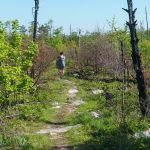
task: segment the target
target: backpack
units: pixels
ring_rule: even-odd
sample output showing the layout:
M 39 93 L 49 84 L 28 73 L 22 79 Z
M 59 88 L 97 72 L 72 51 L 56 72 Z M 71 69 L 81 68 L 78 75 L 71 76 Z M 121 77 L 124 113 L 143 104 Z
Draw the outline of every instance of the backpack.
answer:
M 63 67 L 63 63 L 61 57 L 58 57 L 56 61 L 56 66 L 59 70 L 60 69 Z

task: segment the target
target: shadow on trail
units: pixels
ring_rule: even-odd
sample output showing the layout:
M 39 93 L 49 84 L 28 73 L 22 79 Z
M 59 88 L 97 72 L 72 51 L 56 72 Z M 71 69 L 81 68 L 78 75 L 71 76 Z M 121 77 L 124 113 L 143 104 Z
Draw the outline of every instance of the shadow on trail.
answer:
M 90 140 L 85 142 L 86 143 L 81 143 L 77 145 L 60 147 L 58 146 L 57 148 L 57 146 L 50 148 L 53 150 L 59 150 L 63 149 L 68 150 L 141 150 L 149 150 L 150 148 L 150 138 L 139 138 L 139 139 L 134 137 L 132 131 L 128 131 L 124 128 L 121 129 L 119 128 L 115 129 L 110 131 L 100 130 L 93 132 L 92 132 L 90 136 L 91 136 Z
M 123 79 L 119 78 L 102 78 L 98 80 L 102 82 L 109 83 L 116 82 L 117 81 L 122 83 L 123 81 Z M 131 79 L 126 80 L 130 83 L 134 83 L 135 85 L 136 81 L 132 79 Z
M 78 145 L 76 146 L 62 146 L 64 147 L 60 146 L 62 147 L 56 146 L 52 147 L 51 150 L 95 150 L 92 146 L 84 145 Z
M 43 122 L 50 125 L 68 125 L 70 123 L 68 122 L 61 122 L 63 121 L 57 122 L 59 121 L 55 122 L 54 122 L 46 120 L 42 120 L 42 122 Z
M 58 150 L 62 149 L 67 150 L 74 150 L 74 147 L 72 146 L 62 146 L 64 147 L 60 146 L 62 147 L 58 146 L 55 146 L 50 149 L 52 150 Z
M 75 150 L 141 150 L 149 150 L 150 148 L 150 138 L 136 138 L 133 136 L 133 132 L 127 129 L 127 130 L 124 128 L 121 129 L 120 127 L 111 131 L 109 131 L 99 130 L 91 133 L 91 140 L 87 141 L 81 145 L 79 145 L 75 146 Z

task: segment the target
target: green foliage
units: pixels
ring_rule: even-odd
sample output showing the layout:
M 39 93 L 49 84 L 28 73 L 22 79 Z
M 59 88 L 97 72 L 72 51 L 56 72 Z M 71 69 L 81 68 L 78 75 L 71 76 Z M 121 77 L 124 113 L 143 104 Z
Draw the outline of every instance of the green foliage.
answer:
M 40 116 L 40 114 L 42 110 L 43 105 L 42 107 L 42 105 L 38 105 L 35 104 L 35 105 L 29 105 L 25 106 L 19 106 L 19 113 L 20 111 L 19 117 L 20 119 L 29 120 L 34 120 L 39 118 Z M 36 107 L 34 106 L 37 105 Z
M 15 102 L 20 100 L 22 101 L 25 94 L 30 92 L 30 91 L 34 89 L 33 86 L 33 82 L 31 78 L 29 76 L 27 72 L 29 72 L 32 65 L 32 61 L 34 57 L 37 53 L 37 47 L 32 41 L 26 50 L 22 49 L 22 36 L 19 32 L 19 24 L 17 20 L 13 21 L 12 22 L 12 31 L 10 36 L 10 40 L 6 38 L 7 33 L 4 27 L 3 23 L 0 23 L 0 48 L 1 52 L 0 57 L 0 96 L 0 101 L 3 105 L 3 103 L 7 103 L 12 104 L 10 103 Z
M 142 58 L 142 62 L 145 68 L 149 68 L 150 66 L 150 62 L 149 64 L 150 60 L 150 55 L 149 57 L 150 51 L 150 40 L 144 40 L 139 43 L 139 47 Z
M 81 70 L 81 75 L 83 79 L 93 79 L 94 77 L 94 71 L 92 67 L 88 66 L 84 66 Z
M 52 21 L 40 26 L 39 30 L 38 39 L 43 41 L 57 51 L 67 51 L 67 65 L 78 69 L 78 65 L 81 67 L 83 78 L 93 79 L 89 81 L 75 79 L 72 83 L 66 84 L 64 80 L 56 78 L 57 70 L 52 68 L 49 72 L 45 73 L 40 80 L 39 90 L 36 91 L 36 96 L 32 100 L 36 100 L 37 104 L 30 104 L 31 97 L 28 96 L 36 89 L 33 86 L 33 81 L 29 76 L 29 75 L 33 60 L 37 53 L 37 45 L 32 42 L 27 46 L 22 46 L 25 34 L 25 28 L 20 29 L 18 21 L 9 22 L 5 25 L 0 23 L 0 92 L 0 102 L 2 107 L 9 106 L 20 102 L 25 104 L 12 108 L 14 110 L 16 109 L 20 116 L 15 120 L 18 120 L 12 126 L 4 127 L 3 133 L 0 137 L 0 144 L 2 148 L 11 149 L 49 149 L 51 144 L 49 135 L 42 136 L 36 135 L 29 135 L 34 132 L 41 129 L 41 125 L 45 126 L 53 121 L 55 110 L 57 115 L 58 110 L 52 109 L 52 102 L 58 102 L 61 104 L 68 103 L 67 92 L 72 86 L 73 82 L 78 86 L 79 93 L 77 93 L 77 98 L 82 99 L 86 102 L 78 108 L 75 113 L 64 120 L 69 124 L 82 124 L 82 128 L 70 130 L 67 136 L 71 143 L 75 145 L 76 149 L 87 149 L 92 145 L 96 149 L 143 149 L 149 149 L 150 145 L 149 140 L 144 138 L 136 139 L 133 136 L 134 133 L 146 130 L 149 128 L 149 119 L 145 120 L 141 120 L 139 111 L 137 90 L 134 84 L 130 83 L 124 96 L 125 100 L 124 104 L 125 108 L 122 111 L 122 106 L 121 100 L 122 92 L 121 88 L 122 84 L 121 82 L 112 82 L 108 83 L 96 81 L 92 81 L 95 76 L 95 72 L 93 72 L 95 66 L 100 67 L 106 71 L 107 68 L 94 60 L 99 60 L 103 57 L 102 64 L 109 53 L 111 58 L 114 55 L 118 57 L 120 52 L 120 48 L 119 41 L 123 41 L 126 50 L 125 55 L 126 59 L 131 59 L 130 35 L 127 28 L 121 29 L 115 27 L 115 20 L 112 21 L 111 28 L 111 32 L 105 33 L 97 32 L 81 35 L 81 49 L 78 48 L 78 32 L 73 32 L 68 36 L 63 34 L 62 28 L 52 29 Z M 142 56 L 144 67 L 149 67 L 149 54 L 150 44 L 149 40 L 142 39 L 140 42 L 140 52 Z M 104 89 L 113 95 L 114 104 L 102 94 L 94 95 L 91 91 L 95 89 Z M 14 135 L 13 134 L 20 125 L 20 122 L 24 123 L 25 128 L 29 128 L 30 131 L 23 131 Z M 100 118 L 95 118 L 90 114 L 92 111 L 100 113 Z M 122 121 L 122 112 L 124 110 L 125 122 Z M 13 129 L 5 135 L 4 134 L 9 127 Z M 6 25 L 11 29 L 9 33 L 7 32 Z M 30 33 L 33 29 L 33 24 L 30 29 Z M 81 66 L 83 61 L 85 61 L 85 65 Z M 26 34 L 26 38 L 31 39 Z M 86 54 L 88 62 L 85 60 Z M 114 62 L 110 59 L 110 64 Z M 106 57 L 102 56 L 105 52 Z M 102 78 L 103 74 L 98 75 Z M 80 144 L 85 145 L 83 148 Z M 44 48 L 40 50 L 43 51 Z
M 51 43 L 51 37 L 52 39 L 51 35 L 52 37 L 52 32 L 53 22 L 54 21 L 50 20 L 48 22 L 43 25 L 40 26 L 38 30 L 39 34 L 39 38 L 45 42 L 49 42 L 49 39 Z
M 27 136 L 17 136 L 17 135 L 12 137 L 10 136 L 11 137 L 4 135 L 0 135 L 0 148 L 2 148 L 8 150 L 20 149 L 25 150 L 31 150 L 44 149 L 42 148 L 46 149 L 51 146 L 50 137 L 46 136 L 40 136 L 42 135 L 35 136 L 37 135 Z
M 125 105 L 124 103 L 125 111 L 125 121 L 127 122 L 122 122 L 121 107 L 121 95 L 120 93 L 121 83 L 117 82 L 110 82 L 110 83 L 79 80 L 74 80 L 78 86 L 80 92 L 79 92 L 78 96 L 82 98 L 85 102 L 85 104 L 81 105 L 77 110 L 76 114 L 67 119 L 75 124 L 82 124 L 82 128 L 72 130 L 67 133 L 67 136 L 71 144 L 75 145 L 76 149 L 87 149 L 90 147 L 97 150 L 102 149 L 109 149 L 107 150 L 116 149 L 126 150 L 131 149 L 149 149 L 150 145 L 149 138 L 142 138 L 136 139 L 133 134 L 142 131 L 146 131 L 149 127 L 149 119 L 143 119 L 145 120 L 140 119 L 140 111 L 138 107 L 138 98 L 136 94 L 136 86 L 130 83 L 129 89 L 125 93 Z M 111 100 L 106 98 L 103 93 L 101 94 L 94 95 L 92 92 L 93 89 L 104 89 L 108 92 L 112 94 L 115 102 L 111 105 L 107 105 Z M 96 112 L 100 114 L 100 118 L 96 118 L 91 115 L 91 112 Z
M 63 39 L 62 28 L 61 27 L 56 29 L 55 29 L 53 33 L 52 44 L 52 45 L 58 52 L 66 50 L 66 46 L 64 42 L 63 43 Z
M 29 146 L 29 144 L 26 137 L 18 137 L 20 136 L 9 137 L 4 135 L 0 135 L 0 144 L 3 148 L 6 147 L 4 148 L 8 149 L 6 148 L 11 149 L 19 147 L 23 147 L 21 148 Z

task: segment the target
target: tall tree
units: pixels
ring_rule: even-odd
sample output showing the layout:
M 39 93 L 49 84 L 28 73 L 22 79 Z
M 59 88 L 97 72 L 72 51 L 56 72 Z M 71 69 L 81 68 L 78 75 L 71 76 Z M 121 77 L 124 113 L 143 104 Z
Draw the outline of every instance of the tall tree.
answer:
M 147 92 L 146 87 L 142 70 L 141 65 L 141 59 L 139 54 L 138 41 L 136 30 L 137 21 L 135 21 L 135 13 L 137 9 L 134 9 L 133 11 L 133 4 L 132 0 L 127 0 L 128 8 L 129 9 L 126 9 L 122 8 L 128 13 L 129 17 L 129 22 L 127 22 L 128 27 L 129 25 L 131 39 L 132 53 L 132 57 L 135 73 L 136 71 L 136 77 L 138 88 L 139 94 L 139 98 L 140 108 L 143 116 L 149 115 L 150 113 L 150 104 Z
M 36 41 L 37 29 L 37 18 L 39 6 L 39 0 L 34 0 L 35 2 L 35 6 L 34 10 L 35 8 L 34 17 L 34 24 L 33 37 L 33 41 L 35 42 Z M 33 61 L 33 65 L 31 69 L 31 74 L 29 75 L 33 78 L 35 78 L 35 72 L 34 67 L 34 63 Z
M 39 0 L 34 0 L 35 2 L 35 6 L 34 19 L 34 28 L 33 37 L 33 41 L 37 40 L 36 39 L 37 29 L 37 18 L 39 6 Z

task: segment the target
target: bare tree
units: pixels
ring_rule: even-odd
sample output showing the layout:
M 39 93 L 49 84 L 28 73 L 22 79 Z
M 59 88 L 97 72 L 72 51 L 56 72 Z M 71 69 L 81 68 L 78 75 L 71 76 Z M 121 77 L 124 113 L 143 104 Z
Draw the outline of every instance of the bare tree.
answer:
M 137 9 L 134 9 L 133 11 L 133 4 L 132 0 L 127 0 L 128 8 L 129 9 L 126 9 L 122 8 L 128 13 L 129 17 L 129 22 L 127 22 L 128 27 L 129 25 L 131 39 L 132 53 L 132 59 L 134 67 L 134 69 L 136 73 L 136 78 L 138 86 L 139 96 L 139 98 L 140 108 L 143 116 L 149 115 L 150 113 L 150 104 L 147 92 L 146 85 L 144 79 L 144 77 L 141 66 L 141 59 L 139 54 L 138 41 L 136 30 L 137 21 L 135 21 L 135 13 Z
M 37 27 L 37 18 L 39 6 L 39 0 L 34 0 L 35 2 L 35 6 L 34 10 L 35 8 L 34 17 L 34 28 L 33 37 L 33 41 L 37 40 L 36 39 Z
M 34 25 L 33 38 L 34 43 L 36 41 L 37 27 L 37 18 L 39 6 L 39 0 L 33 0 L 35 1 L 35 5 L 34 10 L 35 8 L 34 17 Z M 33 78 L 35 78 L 35 72 L 34 65 L 34 61 L 33 63 L 33 67 L 32 65 L 30 76 Z
M 122 117 L 123 123 L 125 123 L 125 91 L 126 77 L 126 68 L 125 57 L 124 46 L 123 41 L 120 40 L 120 44 L 121 54 L 122 67 L 123 75 L 122 90 L 122 99 L 121 103 Z

